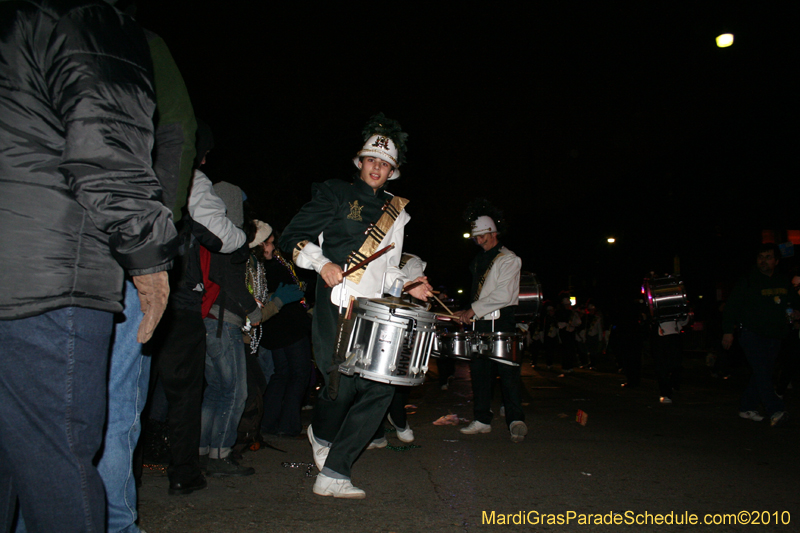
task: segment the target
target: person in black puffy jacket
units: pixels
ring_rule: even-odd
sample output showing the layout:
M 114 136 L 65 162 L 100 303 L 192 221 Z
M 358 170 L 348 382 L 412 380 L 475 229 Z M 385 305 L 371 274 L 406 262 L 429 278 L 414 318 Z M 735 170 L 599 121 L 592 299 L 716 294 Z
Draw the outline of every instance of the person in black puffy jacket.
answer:
M 151 167 L 154 100 L 151 59 L 143 31 L 134 21 L 100 0 L 12 0 L 0 2 L 0 257 L 0 447 L 4 454 L 0 478 L 0 491 L 8 501 L 0 503 L 0 525 L 10 529 L 15 499 L 29 531 L 100 531 L 105 529 L 104 487 L 92 462 L 101 444 L 106 402 L 106 368 L 114 312 L 120 312 L 124 271 L 134 278 L 144 313 L 137 336 L 140 343 L 149 339 L 159 320 L 168 296 L 167 273 L 178 244 L 170 210 L 162 204 L 162 189 Z

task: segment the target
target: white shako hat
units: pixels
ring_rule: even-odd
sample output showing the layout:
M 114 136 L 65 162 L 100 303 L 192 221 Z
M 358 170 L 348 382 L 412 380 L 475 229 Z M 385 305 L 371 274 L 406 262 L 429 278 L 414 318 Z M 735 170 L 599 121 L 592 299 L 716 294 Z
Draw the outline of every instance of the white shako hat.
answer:
M 375 134 L 369 138 L 353 160 L 354 164 L 359 168 L 359 159 L 362 157 L 376 157 L 390 164 L 394 169 L 393 175 L 387 179 L 392 180 L 400 177 L 397 146 L 391 138 L 383 135 Z
M 355 166 L 360 169 L 360 157 L 375 157 L 388 163 L 395 169 L 389 180 L 394 180 L 400 177 L 399 166 L 405 161 L 406 142 L 408 135 L 402 131 L 401 127 L 397 121 L 388 118 L 382 113 L 378 113 L 370 118 L 362 132 L 365 142 L 362 148 L 353 159 Z
M 488 233 L 497 232 L 496 224 L 491 217 L 487 216 L 480 216 L 472 222 L 471 233 L 471 237 L 475 238 L 474 237 Z

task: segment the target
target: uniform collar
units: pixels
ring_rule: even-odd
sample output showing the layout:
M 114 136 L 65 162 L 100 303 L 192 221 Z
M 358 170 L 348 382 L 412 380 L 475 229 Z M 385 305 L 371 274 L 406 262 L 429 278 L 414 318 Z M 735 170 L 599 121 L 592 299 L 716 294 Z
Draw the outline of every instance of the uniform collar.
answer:
M 386 186 L 384 186 L 375 191 L 370 186 L 357 176 L 355 179 L 353 184 L 360 193 L 371 196 L 375 196 L 377 198 L 382 200 L 389 195 L 385 190 Z
M 488 254 L 493 256 L 499 253 L 502 247 L 503 247 L 502 243 L 498 242 L 498 244 L 494 247 L 488 250 L 483 252 L 483 253 Z

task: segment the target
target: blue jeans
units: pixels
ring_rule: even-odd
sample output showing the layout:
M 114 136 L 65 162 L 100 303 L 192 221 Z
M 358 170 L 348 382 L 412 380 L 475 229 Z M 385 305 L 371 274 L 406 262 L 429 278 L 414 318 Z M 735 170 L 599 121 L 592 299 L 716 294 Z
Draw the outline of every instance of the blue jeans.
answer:
M 103 483 L 92 461 L 101 445 L 106 404 L 106 371 L 113 317 L 112 313 L 69 306 L 25 319 L 0 320 L 0 459 L 0 495 L 7 500 L 0 503 L 0 526 L 6 532 L 11 526 L 14 503 L 18 497 L 21 515 L 29 531 L 100 532 L 105 531 L 106 509 Z
M 236 441 L 238 425 L 243 412 L 247 395 L 247 379 L 245 353 L 241 327 L 228 323 L 223 323 L 222 334 L 220 338 L 215 337 L 218 327 L 218 319 L 205 318 L 204 322 L 206 329 L 206 352 L 205 375 L 207 386 L 205 390 L 201 412 L 201 429 L 200 448 L 223 449 L 232 447 Z
M 740 411 L 758 411 L 760 404 L 764 406 L 767 415 L 770 416 L 776 412 L 785 410 L 785 405 L 782 399 L 775 394 L 773 380 L 773 373 L 781 345 L 781 340 L 762 336 L 747 330 L 742 330 L 739 341 L 752 371 L 750 380 L 740 400 Z
M 137 342 L 137 332 L 142 316 L 138 292 L 130 280 L 125 281 L 123 321 L 115 325 L 108 380 L 108 418 L 103 453 L 98 465 L 98 470 L 106 488 L 108 533 L 135 533 L 139 531 L 135 523 L 137 516 L 137 490 L 132 468 L 133 454 L 141 432 L 141 413 L 147 399 L 151 361 L 151 357 L 143 355 L 141 344 Z

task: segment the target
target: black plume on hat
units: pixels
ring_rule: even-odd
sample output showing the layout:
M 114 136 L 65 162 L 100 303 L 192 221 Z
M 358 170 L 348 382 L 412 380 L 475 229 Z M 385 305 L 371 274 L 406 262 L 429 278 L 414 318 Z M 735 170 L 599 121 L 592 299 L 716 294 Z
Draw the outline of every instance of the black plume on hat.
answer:
M 504 218 L 503 212 L 494 206 L 487 200 L 483 198 L 477 198 L 468 205 L 463 214 L 464 222 L 471 223 L 481 216 L 488 216 L 494 221 L 497 228 L 497 232 L 503 235 L 507 230 L 507 224 Z
M 365 143 L 373 135 L 382 135 L 391 138 L 397 147 L 398 151 L 398 166 L 405 162 L 405 155 L 407 151 L 407 144 L 408 134 L 402 131 L 402 128 L 397 121 L 387 117 L 381 112 L 371 117 L 361 132 Z

